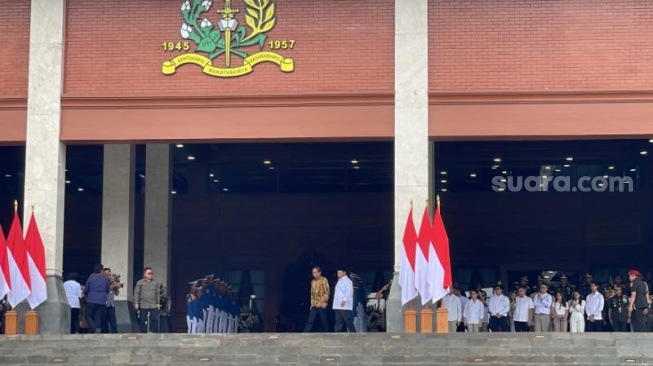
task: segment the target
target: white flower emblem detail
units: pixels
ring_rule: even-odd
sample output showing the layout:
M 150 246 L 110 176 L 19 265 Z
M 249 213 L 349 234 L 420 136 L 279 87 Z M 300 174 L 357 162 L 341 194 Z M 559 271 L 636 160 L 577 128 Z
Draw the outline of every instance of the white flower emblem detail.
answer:
M 207 11 L 209 10 L 212 5 L 212 1 L 206 0 L 204 0 L 201 4 L 205 9 Z
M 200 27 L 205 28 L 210 28 L 214 25 L 206 18 L 204 18 L 201 22 Z
M 189 1 L 185 1 L 181 6 L 181 10 L 182 12 L 185 11 L 190 11 L 190 3 Z
M 188 38 L 190 34 L 193 30 L 191 26 L 189 26 L 185 23 L 183 23 L 181 28 L 180 31 L 181 35 L 184 39 L 188 39 Z

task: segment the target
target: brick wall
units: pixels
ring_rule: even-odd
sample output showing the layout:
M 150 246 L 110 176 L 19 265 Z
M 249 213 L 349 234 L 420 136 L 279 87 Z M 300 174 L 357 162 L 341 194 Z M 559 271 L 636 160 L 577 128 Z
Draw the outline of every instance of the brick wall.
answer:
M 296 48 L 279 52 L 295 60 L 295 72 L 285 75 L 274 64 L 259 64 L 249 76 L 227 80 L 203 75 L 200 68 L 194 65 L 184 65 L 172 77 L 161 74 L 161 62 L 174 57 L 179 52 L 164 52 L 161 44 L 166 41 L 183 41 L 180 35 L 180 27 L 183 21 L 180 12 L 181 1 L 141 0 L 137 1 L 117 0 L 103 2 L 79 0 L 68 0 L 67 21 L 65 93 L 69 95 L 119 95 L 123 96 L 166 95 L 204 96 L 208 95 L 291 94 L 326 92 L 359 92 L 374 91 L 393 92 L 394 36 L 394 2 L 390 0 L 331 1 L 325 0 L 276 0 L 277 24 L 269 34 L 268 40 L 296 39 Z M 214 1 L 210 13 L 204 13 L 216 25 L 218 17 L 216 10 L 224 5 L 223 1 Z M 233 5 L 242 12 L 237 16 L 240 24 L 244 24 L 243 13 L 245 9 L 242 1 L 236 0 Z
M 0 98 L 6 97 L 15 98 L 27 98 L 27 91 L 30 20 L 30 0 L 0 0 L 0 46 L 2 50 L 2 57 L 0 57 Z
M 432 0 L 430 4 L 430 91 L 499 90 L 535 90 L 640 89 L 653 87 L 653 2 L 646 0 L 483 0 Z

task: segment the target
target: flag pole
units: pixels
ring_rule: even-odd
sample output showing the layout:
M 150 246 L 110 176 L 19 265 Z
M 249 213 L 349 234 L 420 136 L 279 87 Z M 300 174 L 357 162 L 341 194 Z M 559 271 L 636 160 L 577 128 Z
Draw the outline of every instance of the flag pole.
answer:
M 12 307 L 14 306 L 9 305 L 9 310 L 5 314 L 5 321 L 4 319 L 5 325 L 4 330 L 6 335 L 14 335 L 18 334 L 19 324 L 18 325 L 19 320 L 17 311 Z M 17 213 L 18 207 L 18 202 L 16 198 L 14 201 L 14 213 Z

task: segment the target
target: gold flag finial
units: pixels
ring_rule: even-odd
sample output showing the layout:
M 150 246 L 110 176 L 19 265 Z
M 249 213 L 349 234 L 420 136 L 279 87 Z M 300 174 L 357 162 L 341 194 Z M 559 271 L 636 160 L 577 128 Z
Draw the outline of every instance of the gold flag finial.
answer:
M 411 199 L 410 202 L 410 206 L 412 210 L 413 205 L 413 201 Z
M 35 206 L 33 203 L 31 206 L 32 213 L 34 213 L 34 210 Z
M 427 199 L 429 198 L 425 199 L 425 205 L 428 206 L 429 204 L 429 199 Z
M 16 214 L 18 210 L 18 201 L 16 200 L 14 200 L 14 210 Z
M 437 207 L 440 207 L 440 197 L 441 196 L 437 195 L 436 196 Z

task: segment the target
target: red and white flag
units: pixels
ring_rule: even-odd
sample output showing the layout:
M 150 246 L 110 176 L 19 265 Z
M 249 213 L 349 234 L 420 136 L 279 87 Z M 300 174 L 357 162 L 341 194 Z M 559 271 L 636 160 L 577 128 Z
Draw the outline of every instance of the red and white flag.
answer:
M 31 287 L 31 292 L 27 298 L 29 304 L 32 310 L 47 299 L 45 260 L 45 248 L 35 218 L 34 213 L 32 213 L 25 237 L 25 244 L 28 256 L 29 272 Z
M 9 302 L 12 307 L 16 307 L 21 302 L 27 298 L 31 291 L 27 250 L 26 250 L 21 227 L 17 212 L 15 212 L 13 222 L 7 240 L 10 274 L 12 287 L 7 297 Z
M 411 208 L 407 220 L 403 238 L 403 244 L 401 256 L 401 261 L 399 275 L 399 283 L 401 290 L 401 298 L 402 306 L 409 302 L 418 295 L 418 293 L 415 287 L 415 257 L 417 242 L 417 235 L 414 224 L 412 206 Z
M 0 226 L 0 299 L 4 298 L 4 297 L 11 289 L 10 274 L 8 256 L 8 250 L 5 239 L 4 232 Z
M 431 222 L 428 211 L 428 207 L 425 207 L 417 241 L 418 245 L 415 258 L 415 286 L 421 296 L 422 305 L 424 305 L 430 301 L 432 297 L 428 284 L 429 256 L 429 249 L 431 241 Z
M 430 253 L 430 258 L 428 274 L 430 292 L 432 296 L 433 303 L 437 302 L 445 296 L 449 291 L 449 289 L 452 285 L 452 278 L 449 247 L 449 241 L 442 217 L 439 205 L 437 206 L 434 216 L 434 221 L 432 227 Z

